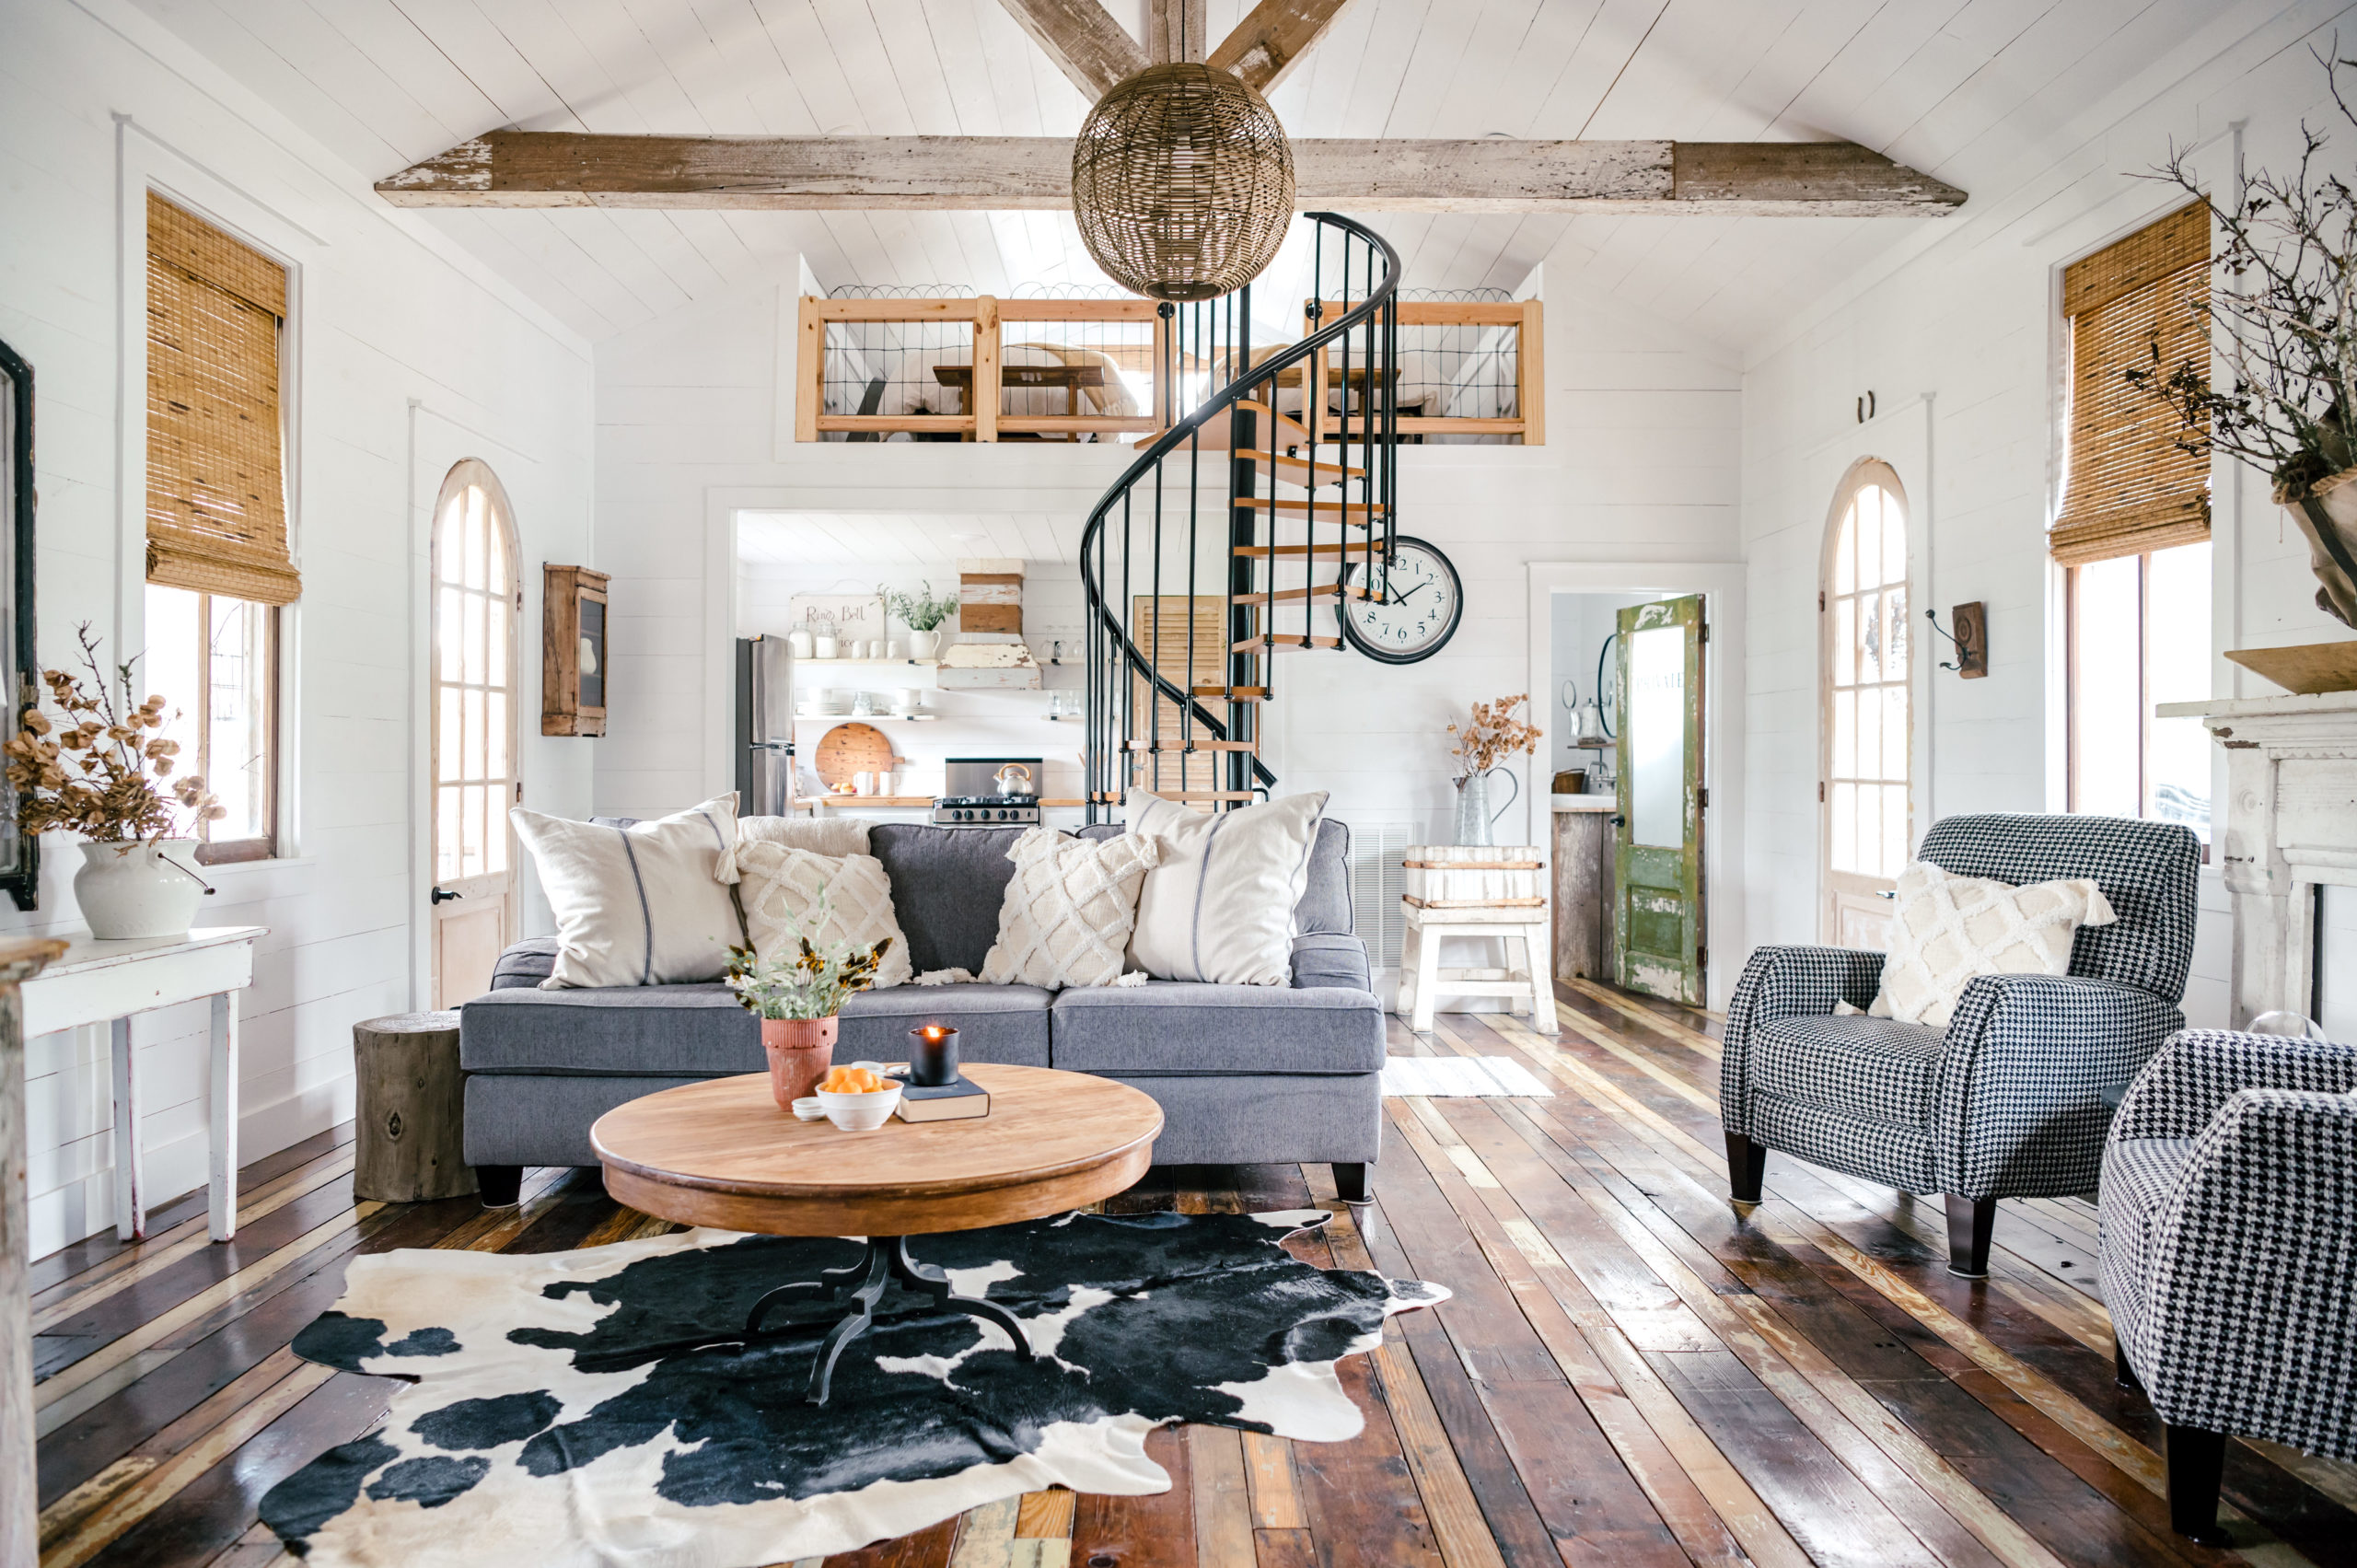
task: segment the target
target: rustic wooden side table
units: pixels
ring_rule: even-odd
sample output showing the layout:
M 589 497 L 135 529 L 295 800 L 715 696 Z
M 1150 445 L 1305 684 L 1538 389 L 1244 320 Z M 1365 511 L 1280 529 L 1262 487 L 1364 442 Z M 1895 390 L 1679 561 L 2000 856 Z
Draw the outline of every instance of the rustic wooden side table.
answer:
M 387 1016 L 354 1026 L 357 1098 L 354 1185 L 355 1199 L 401 1202 L 432 1201 L 478 1192 L 478 1179 L 463 1158 L 463 1076 L 459 1063 L 459 1012 L 451 1010 Z

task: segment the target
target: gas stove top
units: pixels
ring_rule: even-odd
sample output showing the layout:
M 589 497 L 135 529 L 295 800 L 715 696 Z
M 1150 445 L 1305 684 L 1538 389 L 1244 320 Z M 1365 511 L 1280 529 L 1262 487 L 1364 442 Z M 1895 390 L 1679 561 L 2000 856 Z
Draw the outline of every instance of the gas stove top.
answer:
M 1038 825 L 1042 818 L 1036 798 L 1024 799 L 988 796 L 945 796 L 935 799 L 931 815 L 933 824 L 947 826 L 987 826 Z

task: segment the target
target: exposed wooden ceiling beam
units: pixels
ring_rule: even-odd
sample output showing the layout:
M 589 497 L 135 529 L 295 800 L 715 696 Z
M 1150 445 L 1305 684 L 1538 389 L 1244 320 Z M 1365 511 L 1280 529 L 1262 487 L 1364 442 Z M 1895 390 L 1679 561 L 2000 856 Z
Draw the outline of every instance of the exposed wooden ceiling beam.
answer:
M 1147 51 L 1154 64 L 1205 59 L 1207 36 L 1204 5 L 1185 0 L 1149 0 L 1147 17 Z
M 1264 95 L 1274 89 L 1298 58 L 1329 29 L 1350 0 L 1262 0 L 1210 55 L 1209 64 L 1234 72 Z
M 1115 84 L 1149 64 L 1146 53 L 1097 0 L 1001 0 L 1007 10 L 1093 105 Z
M 687 208 L 752 210 L 1059 210 L 1070 207 L 1070 142 L 1050 137 L 714 137 L 496 131 L 396 174 L 375 187 L 389 203 L 401 206 Z M 1307 139 L 1293 142 L 1298 206 L 1350 211 L 1594 212 L 1701 215 L 1944 215 L 1965 201 L 1965 192 L 1850 143 Z

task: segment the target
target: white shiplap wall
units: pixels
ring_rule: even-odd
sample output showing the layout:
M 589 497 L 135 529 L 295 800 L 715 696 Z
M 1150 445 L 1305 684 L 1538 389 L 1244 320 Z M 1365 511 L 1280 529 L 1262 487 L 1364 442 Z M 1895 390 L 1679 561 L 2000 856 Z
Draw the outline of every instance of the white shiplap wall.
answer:
M 203 921 L 269 925 L 244 1007 L 243 1153 L 261 1156 L 352 1114 L 351 1024 L 411 1006 L 422 956 L 422 850 L 411 830 L 423 738 L 411 726 L 423 655 L 424 515 L 450 463 L 477 455 L 499 472 L 517 511 L 536 628 L 539 562 L 587 560 L 591 385 L 584 343 L 431 228 L 380 206 L 361 176 L 156 22 L 119 0 L 6 1 L 0 24 L 0 334 L 35 366 L 40 505 L 38 634 L 45 660 L 62 662 L 85 620 L 116 646 L 137 645 L 143 491 L 118 496 L 119 436 L 136 465 L 145 384 L 118 388 L 118 196 L 137 215 L 148 178 L 284 252 L 297 269 L 295 483 L 304 600 L 289 616 L 287 708 L 296 807 L 291 858 L 218 871 Z M 41 1253 L 111 1223 L 110 1114 L 104 1037 L 36 1039 L 28 1052 L 33 1251 Z M 201 1013 L 184 1009 L 145 1016 L 134 1027 L 149 1110 L 143 1129 L 153 1191 L 168 1195 L 202 1184 L 205 1160 Z M 552 811 L 586 808 L 590 742 L 539 740 L 528 717 L 522 760 L 528 797 Z M 76 924 L 69 883 L 80 853 L 61 840 L 44 847 L 42 909 L 0 915 L 0 932 L 31 934 Z M 538 660 L 525 661 L 523 709 L 538 709 Z
M 1970 683 L 1936 672 L 1919 686 L 1918 746 L 1917 827 L 1960 811 L 2061 809 L 2057 577 L 2043 549 L 2057 458 L 2058 269 L 2182 202 L 2145 175 L 2176 145 L 2198 145 L 2201 168 L 2222 185 L 2232 174 L 2237 137 L 2251 166 L 2280 165 L 2295 147 L 2300 118 L 2334 119 L 2309 47 L 2327 50 L 2343 5 L 2290 6 L 2261 25 L 2195 33 L 2151 72 L 2130 75 L 2049 117 L 2035 172 L 1994 199 L 1977 203 L 1870 284 L 1827 297 L 1746 369 L 1742 520 L 1752 587 L 1749 707 L 1751 845 L 1746 877 L 1754 940 L 1814 940 L 1817 873 L 1816 578 L 1830 490 L 1816 470 L 1817 455 L 1845 439 L 1898 462 L 1920 519 L 1929 518 L 1911 568 L 1917 608 L 1984 600 L 1990 611 L 1991 675 Z M 2322 640 L 2348 633 L 2314 610 L 2304 546 L 2281 524 L 2260 477 L 2222 460 L 2212 473 L 2216 563 L 2213 648 Z M 2202 921 L 2186 1009 L 2197 1021 L 2224 1021 L 2228 924 L 2214 867 L 2203 873 Z M 1855 399 L 1871 389 L 1885 411 L 1929 401 L 1916 431 L 1908 460 L 1853 432 Z M 2217 660 L 2221 694 L 2257 694 L 2272 689 Z M 2357 149 L 2357 132 L 2342 126 L 2332 146 L 2337 161 Z
M 1527 565 L 1535 561 L 1734 561 L 1740 413 L 1737 373 L 1723 355 L 1625 309 L 1560 292 L 1548 299 L 1548 446 L 1533 448 L 1413 447 L 1402 455 L 1403 529 L 1439 543 L 1465 576 L 1469 605 L 1463 626 L 1442 656 L 1402 670 L 1334 654 L 1284 655 L 1266 753 L 1283 790 L 1327 789 L 1345 819 L 1410 825 L 1418 835 L 1446 832 L 1452 801 L 1443 726 L 1473 702 L 1526 690 L 1530 666 Z M 635 814 L 676 807 L 726 784 L 731 607 L 723 583 L 732 556 L 729 518 L 737 509 L 889 515 L 896 556 L 910 518 L 938 517 L 944 559 L 967 552 L 948 541 L 978 511 L 1054 517 L 1069 550 L 1090 506 L 1126 462 L 1126 448 L 1043 445 L 776 444 L 778 287 L 682 309 L 655 327 L 623 333 L 598 347 L 598 563 L 615 574 L 611 731 L 598 751 L 598 809 Z M 1525 833 L 1542 824 L 1510 816 L 1504 830 Z

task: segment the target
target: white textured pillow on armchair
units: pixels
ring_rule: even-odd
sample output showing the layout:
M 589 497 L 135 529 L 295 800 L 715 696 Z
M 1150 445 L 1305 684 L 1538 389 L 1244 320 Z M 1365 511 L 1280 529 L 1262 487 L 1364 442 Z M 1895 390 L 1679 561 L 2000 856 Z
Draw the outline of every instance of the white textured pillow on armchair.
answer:
M 737 850 L 748 937 L 760 959 L 770 961 L 780 955 L 796 929 L 815 942 L 845 942 L 863 950 L 888 937 L 892 940 L 872 981 L 872 989 L 886 989 L 907 982 L 911 976 L 907 940 L 897 921 L 888 877 L 878 860 L 864 854 L 831 856 L 772 842 L 740 842 Z M 822 890 L 829 905 L 829 923 L 822 933 L 812 924 Z
M 1146 876 L 1131 945 L 1131 961 L 1150 975 L 1166 980 L 1279 986 L 1291 983 L 1295 911 L 1306 889 L 1310 854 L 1329 795 L 1314 791 L 1235 810 L 1205 814 L 1144 791 L 1130 790 L 1126 799 L 1128 835 L 1158 840 L 1165 846 L 1160 865 Z
M 744 939 L 731 890 L 714 878 L 719 861 L 737 841 L 734 793 L 674 815 L 621 829 L 550 816 L 516 807 L 510 819 L 532 857 L 558 926 L 560 947 L 547 988 L 634 986 L 717 981 L 725 972 L 729 948 Z
M 987 984 L 1029 984 L 1051 989 L 1110 985 L 1120 982 L 1144 879 L 1163 854 L 1160 843 L 1131 833 L 1101 840 L 1083 840 L 1046 828 L 1034 828 L 1018 838 L 1007 854 L 1016 867 L 1002 903 L 998 936 L 986 958 L 981 978 Z
M 1945 1029 L 1969 981 L 1982 975 L 2018 973 L 2060 976 L 2068 973 L 2075 935 L 2081 926 L 2111 924 L 2117 917 L 2096 882 L 2089 879 L 2055 880 L 2018 886 L 1990 879 L 1953 876 L 1928 863 L 1912 862 L 1898 875 L 1892 944 L 1883 970 L 1881 989 L 1868 1012 Z

